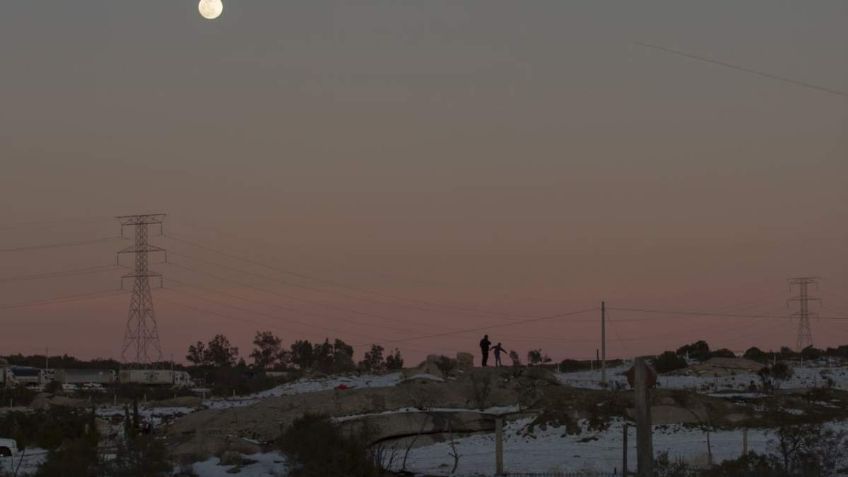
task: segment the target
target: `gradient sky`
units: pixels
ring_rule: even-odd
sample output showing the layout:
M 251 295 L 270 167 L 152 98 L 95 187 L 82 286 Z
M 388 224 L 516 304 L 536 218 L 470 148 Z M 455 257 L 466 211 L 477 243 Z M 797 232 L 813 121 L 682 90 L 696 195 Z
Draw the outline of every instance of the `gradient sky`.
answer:
M 115 289 L 120 270 L 64 278 L 8 280 L 30 274 L 111 265 L 120 240 L 70 247 L 24 250 L 19 247 L 113 237 L 120 231 L 113 215 L 167 211 L 167 236 L 156 242 L 173 251 L 163 271 L 168 289 L 154 291 L 165 357 L 181 359 L 188 343 L 223 331 L 246 353 L 253 332 L 270 328 L 288 341 L 339 336 L 356 345 L 417 337 L 596 307 L 603 298 L 612 306 L 787 315 L 788 277 L 821 276 L 822 315 L 848 316 L 848 104 L 846 98 L 636 46 L 648 42 L 836 90 L 848 91 L 848 4 L 843 0 L 810 2 L 738 1 L 685 2 L 441 1 L 333 1 L 227 0 L 219 21 L 203 21 L 193 0 L 4 1 L 0 30 L 0 354 L 44 352 L 119 357 L 128 295 L 29 307 L 11 305 Z M 737 350 L 795 344 L 795 325 L 787 319 L 723 319 L 611 312 L 609 353 L 618 356 L 661 351 L 698 338 Z M 538 346 L 555 358 L 592 356 L 598 346 L 598 312 L 566 318 L 491 329 L 492 338 L 521 353 Z M 429 353 L 475 351 L 480 332 L 396 342 L 412 362 Z M 814 342 L 822 346 L 848 343 L 848 321 L 822 320 L 813 322 Z M 255 261 L 267 267 L 215 253 L 212 249 Z

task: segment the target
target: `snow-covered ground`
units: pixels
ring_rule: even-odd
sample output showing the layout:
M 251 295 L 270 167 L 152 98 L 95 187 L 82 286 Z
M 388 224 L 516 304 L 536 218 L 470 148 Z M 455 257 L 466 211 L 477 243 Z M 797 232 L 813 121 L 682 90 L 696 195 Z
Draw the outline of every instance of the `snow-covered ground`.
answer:
M 621 421 L 614 422 L 606 431 L 598 432 L 584 430 L 580 435 L 567 435 L 563 427 L 536 428 L 533 433 L 526 432 L 526 426 L 533 420 L 528 418 L 511 422 L 505 427 L 504 448 L 504 471 L 516 473 L 593 471 L 612 473 L 621 472 L 623 443 L 623 425 Z M 707 463 L 707 435 L 701 430 L 675 425 L 655 427 L 653 442 L 655 453 L 667 452 L 672 460 L 682 459 L 696 465 Z M 494 475 L 495 470 L 495 442 L 493 434 L 481 434 L 455 439 L 455 447 L 460 456 L 456 476 Z M 453 465 L 450 443 L 443 442 L 412 449 L 407 460 L 407 470 L 435 475 L 449 475 Z M 743 446 L 743 430 L 710 432 L 710 444 L 714 463 L 741 457 Z M 768 450 L 771 431 L 751 428 L 748 432 L 748 450 L 761 453 Z M 635 467 L 636 443 L 635 428 L 629 425 L 628 442 L 630 466 Z M 404 450 L 399 448 L 394 467 L 398 468 Z M 840 422 L 832 425 L 848 431 L 848 422 Z
M 739 392 L 746 392 L 752 384 L 758 385 L 762 382 L 755 373 L 741 372 L 734 375 L 720 376 L 699 376 L 659 375 L 658 380 L 658 387 L 662 389 L 686 389 L 709 393 L 734 391 Z M 848 390 L 848 367 L 830 367 L 798 366 L 792 368 L 793 374 L 791 378 L 780 383 L 781 388 L 788 389 L 825 387 L 828 383 L 828 378 L 833 382 L 833 386 L 838 389 Z M 595 370 L 569 373 L 561 373 L 557 375 L 560 381 L 564 384 L 576 387 L 592 389 L 600 389 L 601 371 Z M 607 370 L 607 378 L 611 386 L 628 387 L 624 373 L 631 367 L 630 363 Z
M 167 421 L 193 412 L 197 409 L 190 407 L 159 407 L 142 404 L 139 407 L 139 415 L 144 421 L 156 426 L 160 425 L 163 421 Z M 115 416 L 119 416 L 124 417 L 125 411 L 122 406 L 106 406 L 100 407 L 96 410 L 97 417 L 108 418 Z
M 322 378 L 314 378 L 302 379 L 251 395 L 231 398 L 214 398 L 203 401 L 205 406 L 212 409 L 222 409 L 247 406 L 267 398 L 308 393 L 328 390 L 343 386 L 351 389 L 358 388 L 374 388 L 395 386 L 403 380 L 403 373 L 391 373 L 385 375 L 337 376 Z
M 373 416 L 412 413 L 420 413 L 424 412 L 437 413 L 456 413 L 479 412 L 484 414 L 497 415 L 504 415 L 517 413 L 521 411 L 519 404 L 510 406 L 500 406 L 490 407 L 482 410 L 463 408 L 427 408 L 425 412 L 417 408 L 409 407 L 375 413 L 352 415 L 337 417 L 332 420 L 336 422 L 343 422 L 366 417 Z
M 47 450 L 37 448 L 33 448 L 22 451 L 12 457 L 0 457 L 0 472 L 5 472 L 10 475 L 14 475 L 17 468 L 17 476 L 27 476 L 35 474 L 46 459 L 47 455 Z
M 233 476 L 250 477 L 284 477 L 287 473 L 287 469 L 284 456 L 277 452 L 269 452 L 242 456 L 247 461 L 254 461 L 243 466 L 227 465 L 221 465 L 219 459 L 215 457 L 209 459 L 205 461 L 193 464 L 192 469 L 198 477 L 229 477 Z

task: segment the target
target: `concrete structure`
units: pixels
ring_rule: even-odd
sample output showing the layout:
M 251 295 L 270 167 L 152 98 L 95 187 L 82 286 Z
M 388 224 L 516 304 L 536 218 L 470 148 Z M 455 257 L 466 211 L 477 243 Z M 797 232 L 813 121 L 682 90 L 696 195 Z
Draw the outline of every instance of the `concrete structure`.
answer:
M 15 440 L 11 439 L 0 438 L 0 458 L 5 457 L 11 457 L 17 454 L 17 445 Z

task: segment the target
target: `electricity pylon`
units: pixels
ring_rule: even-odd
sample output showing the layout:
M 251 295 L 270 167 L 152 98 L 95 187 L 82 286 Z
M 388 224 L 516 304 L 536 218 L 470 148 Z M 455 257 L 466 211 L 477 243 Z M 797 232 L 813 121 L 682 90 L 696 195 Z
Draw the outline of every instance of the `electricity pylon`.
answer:
M 796 300 L 799 304 L 799 311 L 791 315 L 798 318 L 798 328 L 796 345 L 798 352 L 813 345 L 810 318 L 817 315 L 809 311 L 809 301 L 819 301 L 819 299 L 814 297 L 810 297 L 808 292 L 809 284 L 818 285 L 818 277 L 799 277 L 789 279 L 790 289 L 797 285 L 799 292 L 798 296 L 788 299 L 787 304 Z
M 161 235 L 165 214 L 146 214 L 117 217 L 121 225 L 121 236 L 124 237 L 125 227 L 134 227 L 134 240 L 133 244 L 119 251 L 117 257 L 118 263 L 122 254 L 135 254 L 133 272 L 121 276 L 121 287 L 126 278 L 133 278 L 133 286 L 122 352 L 122 358 L 125 363 L 130 358 L 134 363 L 145 364 L 161 361 L 162 356 L 150 285 L 150 278 L 159 278 L 161 287 L 162 274 L 149 270 L 149 253 L 166 252 L 163 248 L 149 244 L 148 239 L 148 225 L 159 225 Z

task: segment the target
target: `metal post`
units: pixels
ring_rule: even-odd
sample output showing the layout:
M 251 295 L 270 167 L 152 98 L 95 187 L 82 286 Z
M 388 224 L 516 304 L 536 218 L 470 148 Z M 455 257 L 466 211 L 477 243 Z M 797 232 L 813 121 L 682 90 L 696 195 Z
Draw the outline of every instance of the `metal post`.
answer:
M 606 302 L 602 301 L 601 308 L 601 386 L 607 386 L 606 371 L 606 328 L 605 303 Z
M 496 475 L 504 475 L 503 458 L 503 418 L 498 416 L 495 420 L 496 448 Z
M 622 476 L 627 477 L 628 473 L 628 433 L 629 427 L 628 423 L 623 423 L 623 447 L 622 470 Z
M 635 362 L 635 409 L 637 429 L 637 467 L 639 477 L 653 477 L 653 464 L 652 431 L 650 405 L 650 393 L 647 381 L 649 371 L 643 358 L 637 358 Z

